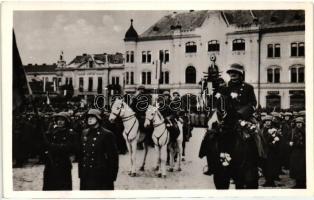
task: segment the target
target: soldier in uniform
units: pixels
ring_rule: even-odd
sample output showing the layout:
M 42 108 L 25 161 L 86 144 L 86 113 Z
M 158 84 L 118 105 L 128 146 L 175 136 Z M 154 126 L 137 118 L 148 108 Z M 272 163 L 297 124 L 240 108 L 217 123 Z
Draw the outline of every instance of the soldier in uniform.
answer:
M 45 148 L 45 166 L 44 173 L 43 190 L 72 190 L 72 178 L 71 174 L 72 164 L 70 159 L 70 155 L 74 152 L 75 142 L 74 133 L 72 129 L 70 129 L 70 120 L 67 112 L 61 112 L 54 115 L 56 120 L 56 124 L 51 127 L 43 136 L 44 140 Z
M 304 118 L 302 117 L 297 117 L 295 120 L 295 124 L 296 124 L 292 131 L 292 135 L 291 139 L 289 143 L 292 149 L 290 159 L 290 177 L 295 179 L 297 184 L 293 187 L 296 188 L 306 188 L 306 171 L 305 146 L 306 138 L 304 122 Z
M 118 163 L 119 159 L 115 136 L 111 131 L 103 127 L 101 123 L 101 112 L 96 109 L 90 109 L 87 114 L 87 122 L 88 128 L 84 129 L 81 136 L 80 140 L 79 157 L 79 167 L 80 189 L 83 190 L 114 190 L 114 182 L 116 179 L 118 171 Z
M 146 94 L 145 93 L 145 87 L 142 85 L 139 85 L 135 94 L 131 99 L 130 108 L 131 106 L 132 110 L 136 113 L 136 116 L 139 122 L 139 128 L 140 132 L 145 134 L 145 142 L 149 144 L 153 145 L 152 137 L 152 133 L 153 131 L 152 127 L 145 128 L 144 125 L 146 115 L 146 111 L 148 107 L 151 103 L 152 98 L 150 95 Z M 143 145 L 141 144 L 139 144 L 139 148 L 143 149 Z
M 284 114 L 284 118 L 282 122 L 282 144 L 281 142 L 282 165 L 284 168 L 285 169 L 289 169 L 290 151 L 291 150 L 289 144 L 289 143 L 291 136 L 291 129 L 292 131 L 291 123 L 292 113 L 290 112 L 285 112 Z
M 227 72 L 230 76 L 230 80 L 227 87 L 220 91 L 221 91 L 225 98 L 225 107 L 227 114 L 224 119 L 217 138 L 218 154 L 231 155 L 231 161 L 228 165 L 220 162 L 218 156 L 218 162 L 213 166 L 214 182 L 217 189 L 229 189 L 230 178 L 234 178 L 236 188 L 255 188 L 259 185 L 256 184 L 258 179 L 257 163 L 254 158 L 259 155 L 249 155 L 250 160 L 245 161 L 250 163 L 249 169 L 242 169 L 238 162 L 241 155 L 239 151 L 240 146 L 236 146 L 236 141 L 240 134 L 235 131 L 237 124 L 240 119 L 245 120 L 250 120 L 253 116 L 254 109 L 257 103 L 253 88 L 254 87 L 244 82 L 244 67 L 238 64 L 232 64 Z M 242 170 L 249 170 L 250 174 L 246 173 Z

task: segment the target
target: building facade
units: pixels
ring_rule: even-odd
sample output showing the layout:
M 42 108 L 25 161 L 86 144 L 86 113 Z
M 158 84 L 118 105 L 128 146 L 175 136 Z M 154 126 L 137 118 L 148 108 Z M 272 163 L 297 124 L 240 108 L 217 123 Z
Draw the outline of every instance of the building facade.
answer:
M 123 79 L 124 61 L 122 53 L 110 54 L 103 53 L 105 54 L 83 54 L 75 57 L 72 61 L 67 64 L 63 59 L 63 55 L 61 53 L 59 61 L 51 66 L 40 65 L 25 66 L 27 77 L 30 83 L 36 78 L 36 82 L 40 83 L 43 88 L 41 92 L 44 93 L 47 91 L 51 93 L 57 93 L 65 96 L 71 93 L 71 96 L 79 96 L 83 98 L 92 98 L 96 95 L 100 94 L 109 95 L 116 93 L 120 93 L 123 88 L 122 81 Z M 47 88 L 48 85 L 53 87 Z
M 259 102 L 262 107 L 285 108 L 304 108 L 305 93 L 304 74 L 304 29 L 304 11 L 248 11 L 192 11 L 175 13 L 163 17 L 140 35 L 136 32 L 131 19 L 131 25 L 125 35 L 125 63 L 124 80 L 126 92 L 134 92 L 137 85 L 143 85 L 150 90 L 157 89 L 173 91 L 178 91 L 182 94 L 189 93 L 200 94 L 200 82 L 211 63 L 210 56 L 215 55 L 217 59 L 216 64 L 222 72 L 222 77 L 228 82 L 226 71 L 232 63 L 242 64 L 245 68 L 245 81 L 253 85 Z

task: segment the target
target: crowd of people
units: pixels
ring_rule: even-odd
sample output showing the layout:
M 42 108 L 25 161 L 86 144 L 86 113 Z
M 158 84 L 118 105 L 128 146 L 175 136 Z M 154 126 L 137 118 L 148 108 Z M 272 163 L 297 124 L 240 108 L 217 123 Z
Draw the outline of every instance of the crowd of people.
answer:
M 252 86 L 244 82 L 244 67 L 234 63 L 227 72 L 230 76 L 230 81 L 227 85 L 219 83 L 211 95 L 215 98 L 209 103 L 215 107 L 207 112 L 208 121 L 207 126 L 207 131 L 200 147 L 200 157 L 207 157 L 207 170 L 204 175 L 213 175 L 215 185 L 217 189 L 228 189 L 231 181 L 234 181 L 237 189 L 257 189 L 259 185 L 259 179 L 262 175 L 265 179 L 264 187 L 278 187 L 279 174 L 289 173 L 290 177 L 296 180 L 295 188 L 306 188 L 305 145 L 305 111 L 295 112 L 284 111 L 267 113 L 255 108 L 257 103 Z M 127 152 L 126 144 L 122 135 L 123 129 L 122 120 L 118 118 L 113 124 L 108 119 L 110 109 L 100 111 L 94 107 L 71 102 L 58 106 L 54 106 L 41 102 L 37 105 L 31 104 L 23 106 L 24 110 L 13 113 L 13 153 L 14 167 L 20 167 L 27 163 L 30 158 L 36 158 L 38 162 L 45 165 L 43 190 L 72 190 L 71 170 L 73 161 L 79 161 L 80 190 L 112 190 L 118 173 L 118 154 L 123 154 Z M 183 120 L 184 144 L 189 140 L 193 126 L 191 122 L 191 111 L 181 107 L 181 97 L 177 91 L 171 95 L 167 90 L 162 94 L 162 98 L 153 99 L 151 94 L 146 94 L 144 86 L 139 86 L 129 105 L 136 114 L 139 124 L 139 129 L 147 134 L 146 142 L 152 144 L 151 135 L 152 127 L 144 127 L 145 113 L 148 104 L 154 104 L 159 110 L 164 119 L 170 132 L 170 140 L 174 140 L 178 136 L 177 120 Z

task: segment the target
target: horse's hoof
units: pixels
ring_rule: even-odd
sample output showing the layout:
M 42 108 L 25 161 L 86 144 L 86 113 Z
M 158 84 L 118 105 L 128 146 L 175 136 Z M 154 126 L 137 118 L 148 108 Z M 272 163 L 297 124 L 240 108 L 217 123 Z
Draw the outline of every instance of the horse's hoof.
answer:
M 167 176 L 166 175 L 162 175 L 162 178 L 166 178 Z
M 159 174 L 156 175 L 160 178 L 162 177 L 161 173 L 160 172 Z
M 128 175 L 131 175 L 131 171 L 128 171 Z
M 169 172 L 173 172 L 174 171 L 173 168 L 169 168 L 168 170 Z
M 183 161 L 185 161 L 185 158 L 180 159 Z
M 180 168 L 178 168 L 177 171 L 182 171 L 182 169 Z
M 136 177 L 136 173 L 131 173 L 131 177 Z
M 159 166 L 158 166 L 154 168 L 154 171 L 158 171 L 159 170 Z
M 142 166 L 141 168 L 140 166 L 140 171 L 145 171 L 144 166 Z

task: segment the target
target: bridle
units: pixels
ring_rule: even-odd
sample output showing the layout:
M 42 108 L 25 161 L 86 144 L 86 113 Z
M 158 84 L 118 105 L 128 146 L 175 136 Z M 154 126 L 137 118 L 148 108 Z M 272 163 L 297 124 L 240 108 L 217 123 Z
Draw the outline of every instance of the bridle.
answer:
M 116 108 L 119 109 L 118 113 L 110 112 L 117 117 L 120 117 L 121 118 L 123 122 L 127 121 L 135 117 L 135 113 L 125 117 L 121 117 L 121 112 L 124 107 L 124 103 L 122 101 L 121 104 L 120 108 Z
M 160 125 L 164 124 L 164 119 L 161 115 L 157 109 L 156 110 L 152 118 L 150 119 L 146 117 L 147 120 L 151 122 L 153 121 L 153 127 L 155 128 L 160 126 Z M 163 146 L 159 144 L 159 141 L 160 139 L 164 134 L 165 133 L 167 132 L 167 128 L 165 125 L 165 128 L 162 133 L 161 133 L 159 137 L 158 137 L 154 135 L 153 135 L 157 140 L 157 144 L 159 147 Z M 161 122 L 158 124 L 154 124 L 154 119 L 156 115 L 160 118 Z M 169 134 L 167 134 L 167 137 L 165 141 L 167 141 L 169 136 Z

